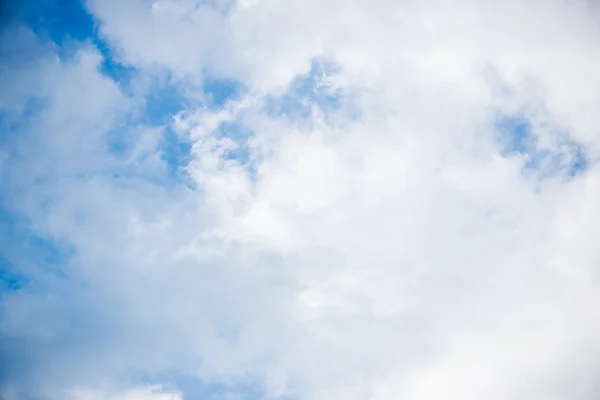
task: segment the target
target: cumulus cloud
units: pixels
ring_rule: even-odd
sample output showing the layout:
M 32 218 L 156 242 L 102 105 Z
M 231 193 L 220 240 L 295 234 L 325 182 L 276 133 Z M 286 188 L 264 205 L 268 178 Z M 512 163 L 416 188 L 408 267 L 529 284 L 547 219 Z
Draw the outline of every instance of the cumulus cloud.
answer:
M 9 26 L 2 34 L 2 66 L 0 174 L 4 183 L 0 199 L 17 229 L 0 237 L 8 271 L 22 283 L 2 291 L 0 330 L 0 388 L 7 399 L 224 399 L 375 400 L 593 398 L 598 395 L 600 335 L 598 263 L 600 114 L 600 22 L 596 3 L 571 0 L 442 1 L 182 0 L 89 0 L 84 4 L 95 20 L 98 38 L 76 44 L 71 58 L 24 26 Z M 183 97 L 174 110 L 154 88 L 166 78 L 167 84 Z M 108 59 L 133 75 L 126 84 L 105 71 Z M 168 108 L 168 123 L 157 122 L 151 113 Z M 182 157 L 167 154 L 174 145 Z

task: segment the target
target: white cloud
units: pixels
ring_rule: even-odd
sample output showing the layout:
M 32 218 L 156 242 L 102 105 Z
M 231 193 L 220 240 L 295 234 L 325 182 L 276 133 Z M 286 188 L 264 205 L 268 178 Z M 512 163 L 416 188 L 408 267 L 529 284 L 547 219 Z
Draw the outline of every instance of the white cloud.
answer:
M 124 61 L 144 71 L 166 67 L 176 78 L 202 80 L 205 72 L 236 79 L 247 88 L 241 97 L 220 109 L 187 110 L 174 121 L 175 129 L 192 142 L 192 160 L 185 168 L 195 185 L 163 186 L 153 180 L 162 168 L 155 130 L 127 126 L 145 155 L 132 178 L 114 178 L 138 152 L 120 159 L 98 144 L 132 112 L 131 101 L 97 71 L 98 53 L 83 47 L 73 62 L 46 61 L 37 74 L 51 106 L 20 143 L 26 153 L 14 171 L 15 201 L 40 231 L 73 245 L 75 254 L 65 267 L 67 280 L 42 279 L 43 293 L 25 291 L 6 298 L 0 327 L 4 336 L 16 339 L 25 358 L 19 379 L 57 390 L 80 385 L 94 387 L 105 380 L 123 381 L 136 372 L 157 376 L 170 370 L 224 386 L 257 385 L 267 396 L 312 399 L 567 399 L 597 396 L 599 332 L 598 297 L 599 178 L 598 155 L 600 39 L 595 11 L 580 1 L 425 1 L 251 1 L 198 6 L 194 1 L 89 1 L 89 8 L 101 22 L 101 30 Z M 560 154 L 560 134 L 580 144 L 587 158 L 587 169 L 572 177 L 563 169 L 548 177 L 523 173 L 524 157 L 503 153 L 498 116 L 529 120 L 541 148 Z M 290 90 L 291 81 L 307 73 L 316 58 L 337 66 L 326 79 L 348 107 L 321 107 L 307 99 L 314 112 L 304 116 L 270 113 L 269 101 Z M 186 396 L 143 389 L 114 396 L 91 390 L 89 399 L 177 399 Z M 54 183 L 43 190 L 32 184 L 40 173 Z M 223 123 L 252 134 L 233 134 Z M 248 157 L 229 157 L 242 148 Z
M 118 392 L 105 393 L 100 391 L 87 389 L 79 389 L 71 390 L 71 393 L 65 396 L 70 399 L 77 400 L 181 400 L 182 398 L 180 393 L 168 392 L 164 392 L 160 386 L 153 386 L 149 387 L 134 388 Z

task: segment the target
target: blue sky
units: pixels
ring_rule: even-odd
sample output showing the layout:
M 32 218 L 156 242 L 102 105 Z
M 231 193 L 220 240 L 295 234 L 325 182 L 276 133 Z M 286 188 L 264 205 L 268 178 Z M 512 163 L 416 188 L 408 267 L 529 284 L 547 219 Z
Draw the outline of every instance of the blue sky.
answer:
M 537 131 L 525 117 L 509 117 L 500 119 L 500 135 L 499 140 L 503 145 L 506 156 L 514 155 L 524 157 L 523 173 L 532 173 L 542 178 L 550 177 L 562 171 L 566 172 L 569 176 L 574 176 L 585 171 L 587 167 L 586 157 L 579 144 L 571 139 L 565 134 L 559 131 L 557 135 L 558 146 L 561 150 L 547 149 L 540 145 Z
M 597 354 L 600 332 L 594 305 L 600 301 L 597 279 L 600 189 L 597 70 L 600 38 L 588 6 L 566 0 L 543 5 L 533 0 L 487 4 L 469 0 L 448 8 L 433 0 L 411 7 L 407 2 L 358 0 L 350 7 L 335 0 L 318 1 L 164 0 L 34 0 L 3 2 L 0 43 L 0 398 L 8 400 L 310 400 L 475 399 L 591 398 L 597 395 Z

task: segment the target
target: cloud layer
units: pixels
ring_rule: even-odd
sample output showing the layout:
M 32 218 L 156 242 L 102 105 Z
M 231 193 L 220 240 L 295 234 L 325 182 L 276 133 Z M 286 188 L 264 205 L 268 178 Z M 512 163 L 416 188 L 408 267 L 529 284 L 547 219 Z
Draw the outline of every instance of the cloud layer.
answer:
M 176 399 L 420 400 L 441 399 L 590 399 L 598 396 L 600 352 L 599 276 L 600 200 L 600 19 L 598 3 L 572 0 L 441 1 L 183 0 L 90 0 L 83 5 L 95 24 L 90 38 L 60 41 L 21 22 L 5 24 L 1 40 L 0 146 L 2 274 L 0 333 L 0 392 L 7 399 L 171 400 Z

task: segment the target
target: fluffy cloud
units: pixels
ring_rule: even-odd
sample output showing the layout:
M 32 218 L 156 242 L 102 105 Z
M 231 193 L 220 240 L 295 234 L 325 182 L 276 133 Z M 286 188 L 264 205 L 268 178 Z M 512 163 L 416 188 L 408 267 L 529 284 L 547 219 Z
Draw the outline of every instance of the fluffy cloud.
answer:
M 106 55 L 89 43 L 78 44 L 73 58 L 61 58 L 25 28 L 5 30 L 2 48 L 34 49 L 1 65 L 6 88 L 0 98 L 6 139 L 1 145 L 2 206 L 21 218 L 30 237 L 41 238 L 61 254 L 51 263 L 23 247 L 9 253 L 13 271 L 27 283 L 2 295 L 0 363 L 0 382 L 7 397 L 98 399 L 261 398 L 336 399 L 553 399 L 592 398 L 598 394 L 600 335 L 598 260 L 600 176 L 597 160 L 600 148 L 600 37 L 597 4 L 571 0 L 481 1 L 281 1 L 90 1 L 86 3 L 114 57 L 135 75 L 127 88 L 101 71 Z M 165 74 L 186 99 L 166 125 L 148 124 L 152 82 Z M 238 88 L 221 107 L 211 100 L 211 86 L 228 80 Z M 186 145 L 186 156 L 174 161 L 165 156 L 167 139 Z M 180 386 L 164 393 L 138 382 Z

